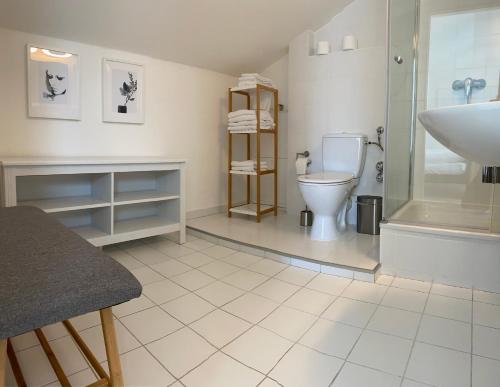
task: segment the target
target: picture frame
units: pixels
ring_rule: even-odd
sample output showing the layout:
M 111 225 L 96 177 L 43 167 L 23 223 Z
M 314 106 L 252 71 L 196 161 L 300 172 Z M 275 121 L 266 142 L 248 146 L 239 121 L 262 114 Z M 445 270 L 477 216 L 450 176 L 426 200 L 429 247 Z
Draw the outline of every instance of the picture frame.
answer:
M 104 58 L 102 69 L 102 84 L 103 90 L 102 97 L 103 121 L 108 122 L 138 124 L 144 124 L 145 118 L 144 108 L 145 104 L 144 82 L 145 78 L 143 64 L 136 63 L 113 59 Z
M 27 77 L 28 117 L 39 118 L 74 120 L 81 120 L 80 63 L 79 54 L 59 49 L 41 47 L 40 45 L 27 44 Z

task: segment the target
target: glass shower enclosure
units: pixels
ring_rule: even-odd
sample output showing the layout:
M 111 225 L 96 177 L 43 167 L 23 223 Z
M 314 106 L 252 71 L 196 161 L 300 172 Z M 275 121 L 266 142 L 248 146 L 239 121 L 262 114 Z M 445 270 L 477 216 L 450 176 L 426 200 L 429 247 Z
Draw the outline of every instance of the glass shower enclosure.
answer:
M 389 222 L 486 233 L 500 233 L 500 185 L 482 182 L 483 166 L 463 158 L 449 150 L 428 134 L 417 119 L 418 113 L 429 109 L 470 103 L 487 102 L 497 97 L 499 88 L 500 60 L 500 0 L 465 0 L 458 2 L 442 0 L 389 0 L 388 99 L 385 171 L 384 218 Z M 473 82 L 473 88 L 461 87 L 468 82 Z

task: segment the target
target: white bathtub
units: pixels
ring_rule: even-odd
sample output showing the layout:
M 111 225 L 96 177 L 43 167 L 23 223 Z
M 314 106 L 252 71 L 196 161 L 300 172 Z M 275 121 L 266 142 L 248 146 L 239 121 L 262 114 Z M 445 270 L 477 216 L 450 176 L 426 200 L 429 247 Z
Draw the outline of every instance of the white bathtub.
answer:
M 397 275 L 408 278 L 433 281 L 456 286 L 473 287 L 482 290 L 500 293 L 500 234 L 495 234 L 483 231 L 461 230 L 448 228 L 407 224 L 398 221 L 381 224 L 380 252 L 381 272 L 385 274 Z

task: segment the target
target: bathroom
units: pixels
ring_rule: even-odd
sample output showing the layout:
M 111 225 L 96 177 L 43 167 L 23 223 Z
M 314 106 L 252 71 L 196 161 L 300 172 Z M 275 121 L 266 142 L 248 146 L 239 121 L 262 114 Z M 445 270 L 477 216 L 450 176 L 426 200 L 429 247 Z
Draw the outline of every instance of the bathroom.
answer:
M 500 0 L 278 0 L 159 1 L 109 0 L 98 3 L 79 0 L 2 0 L 0 7 L 0 81 L 4 88 L 0 112 L 0 267 L 0 301 L 0 387 L 22 386 L 329 387 L 498 387 L 500 377 L 500 133 L 495 126 L 500 110 Z M 117 265 L 135 285 L 136 295 L 69 315 L 70 307 L 98 303 L 94 288 L 104 288 L 101 299 L 114 292 L 101 275 L 107 270 L 77 270 L 50 266 L 53 277 L 43 267 L 28 279 L 12 257 L 43 259 L 67 250 L 65 240 L 53 239 L 65 247 L 54 249 L 50 238 L 35 238 L 31 220 L 15 219 L 20 231 L 12 234 L 6 210 L 36 208 L 93 252 Z M 70 282 L 67 291 L 40 298 L 51 284 Z M 77 275 L 89 275 L 83 287 L 70 286 Z M 38 66 L 40 62 L 56 62 L 54 72 Z M 20 330 L 21 321 L 30 323 L 32 329 Z M 36 241 L 39 251 L 25 250 Z M 120 289 L 127 281 L 110 282 Z M 110 340 L 109 325 L 117 328 Z

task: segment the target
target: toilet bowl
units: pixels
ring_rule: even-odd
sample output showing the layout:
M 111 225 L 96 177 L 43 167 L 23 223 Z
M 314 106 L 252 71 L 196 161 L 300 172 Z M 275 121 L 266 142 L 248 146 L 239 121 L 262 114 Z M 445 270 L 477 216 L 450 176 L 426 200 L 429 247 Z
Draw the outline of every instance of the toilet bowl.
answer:
M 299 175 L 297 181 L 304 200 L 313 213 L 313 223 L 310 236 L 312 240 L 328 241 L 337 239 L 347 227 L 347 213 L 350 208 L 350 198 L 359 181 L 365 165 L 367 138 L 362 134 L 340 132 L 322 135 L 322 173 Z
M 329 171 L 329 172 L 299 176 L 297 179 L 299 187 L 305 202 L 312 211 L 314 215 L 314 219 L 310 235 L 312 240 L 328 241 L 337 239 L 342 232 L 346 229 L 346 219 L 348 203 L 348 199 L 351 193 L 357 184 L 357 179 L 350 173 Z

